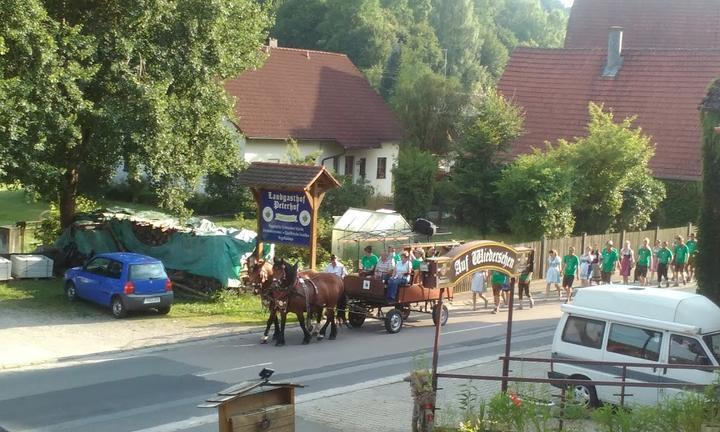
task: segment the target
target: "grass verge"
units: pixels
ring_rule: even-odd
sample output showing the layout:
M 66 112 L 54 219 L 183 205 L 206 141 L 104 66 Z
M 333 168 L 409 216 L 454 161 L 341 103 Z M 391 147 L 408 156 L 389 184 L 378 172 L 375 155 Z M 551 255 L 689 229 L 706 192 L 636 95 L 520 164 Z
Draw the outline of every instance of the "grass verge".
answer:
M 21 310 L 28 310 L 66 318 L 106 315 L 109 319 L 112 318 L 109 310 L 88 302 L 80 301 L 69 303 L 65 298 L 61 279 L 51 279 L 49 280 L 20 280 L 0 282 L 0 308 L 5 307 Z M 206 301 L 192 300 L 177 296 L 169 316 L 175 319 L 191 319 L 206 318 L 216 322 L 225 322 L 251 325 L 264 324 L 267 318 L 267 312 L 262 309 L 259 298 L 249 294 L 238 295 L 228 291 L 221 294 L 215 299 Z

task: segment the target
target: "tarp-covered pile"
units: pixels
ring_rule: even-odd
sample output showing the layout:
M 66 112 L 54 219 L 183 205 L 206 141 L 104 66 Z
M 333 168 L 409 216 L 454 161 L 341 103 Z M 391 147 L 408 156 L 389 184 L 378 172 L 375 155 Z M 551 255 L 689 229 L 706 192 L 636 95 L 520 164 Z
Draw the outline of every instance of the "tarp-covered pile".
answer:
M 71 227 L 65 230 L 55 245 L 67 258 L 73 255 L 85 258 L 91 255 L 105 252 L 124 251 L 139 253 L 160 259 L 166 268 L 216 280 L 218 286 L 238 286 L 243 263 L 255 248 L 256 233 L 252 231 L 217 227 L 210 221 L 203 219 L 190 220 L 186 225 L 179 224 L 177 220 L 161 213 L 153 212 L 134 212 L 127 209 L 114 208 L 101 210 L 80 216 Z M 209 286 L 193 287 L 205 291 L 212 291 L 213 287 Z

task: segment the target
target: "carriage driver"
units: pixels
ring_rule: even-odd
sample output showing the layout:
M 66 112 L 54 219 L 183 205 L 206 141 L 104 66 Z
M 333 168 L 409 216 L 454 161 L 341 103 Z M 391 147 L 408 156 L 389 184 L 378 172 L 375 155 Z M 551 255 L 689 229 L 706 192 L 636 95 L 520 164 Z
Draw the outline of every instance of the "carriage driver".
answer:
M 399 287 L 408 285 L 412 274 L 412 266 L 409 260 L 409 255 L 404 251 L 401 255 L 401 261 L 396 264 L 393 277 L 388 280 L 388 288 L 386 297 L 388 301 L 392 301 L 396 299 L 398 290 Z

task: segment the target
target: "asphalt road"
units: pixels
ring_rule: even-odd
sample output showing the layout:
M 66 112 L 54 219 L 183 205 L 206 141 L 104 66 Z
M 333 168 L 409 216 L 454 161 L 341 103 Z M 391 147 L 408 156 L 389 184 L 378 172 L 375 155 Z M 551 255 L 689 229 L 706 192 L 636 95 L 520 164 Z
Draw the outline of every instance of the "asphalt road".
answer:
M 430 364 L 434 328 L 428 317 L 414 314 L 400 333 L 392 335 L 386 333 L 381 321 L 368 321 L 361 329 L 342 329 L 337 340 L 302 346 L 300 329 L 287 329 L 287 346 L 259 345 L 259 334 L 231 336 L 201 342 L 178 344 L 151 351 L 131 351 L 117 355 L 88 357 L 74 362 L 47 367 L 0 373 L 0 425 L 11 432 L 35 431 L 130 432 L 216 431 L 215 411 L 197 408 L 197 404 L 220 390 L 242 381 L 255 379 L 260 369 L 266 366 L 275 370 L 274 381 L 290 381 L 307 385 L 298 391 L 298 402 L 307 401 L 392 380 L 407 374 L 415 363 Z M 449 324 L 443 329 L 440 365 L 469 364 L 475 359 L 501 354 L 504 350 L 505 324 L 492 321 L 489 315 L 453 310 Z M 538 319 L 515 321 L 512 350 L 521 350 L 550 345 L 557 318 L 544 318 L 538 313 Z M 305 425 L 304 430 L 321 430 L 319 426 Z

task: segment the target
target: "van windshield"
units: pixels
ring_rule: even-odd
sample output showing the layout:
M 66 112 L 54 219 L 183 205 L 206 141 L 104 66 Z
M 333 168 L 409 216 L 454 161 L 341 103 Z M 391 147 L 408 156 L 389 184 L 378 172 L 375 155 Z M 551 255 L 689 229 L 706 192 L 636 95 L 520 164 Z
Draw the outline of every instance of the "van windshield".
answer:
M 162 279 L 167 279 L 162 263 L 148 263 L 146 264 L 136 264 L 130 266 L 130 272 L 129 279 L 137 281 L 143 280 Z
M 720 333 L 714 333 L 716 334 L 704 335 L 703 339 L 712 352 L 717 362 L 720 363 Z

